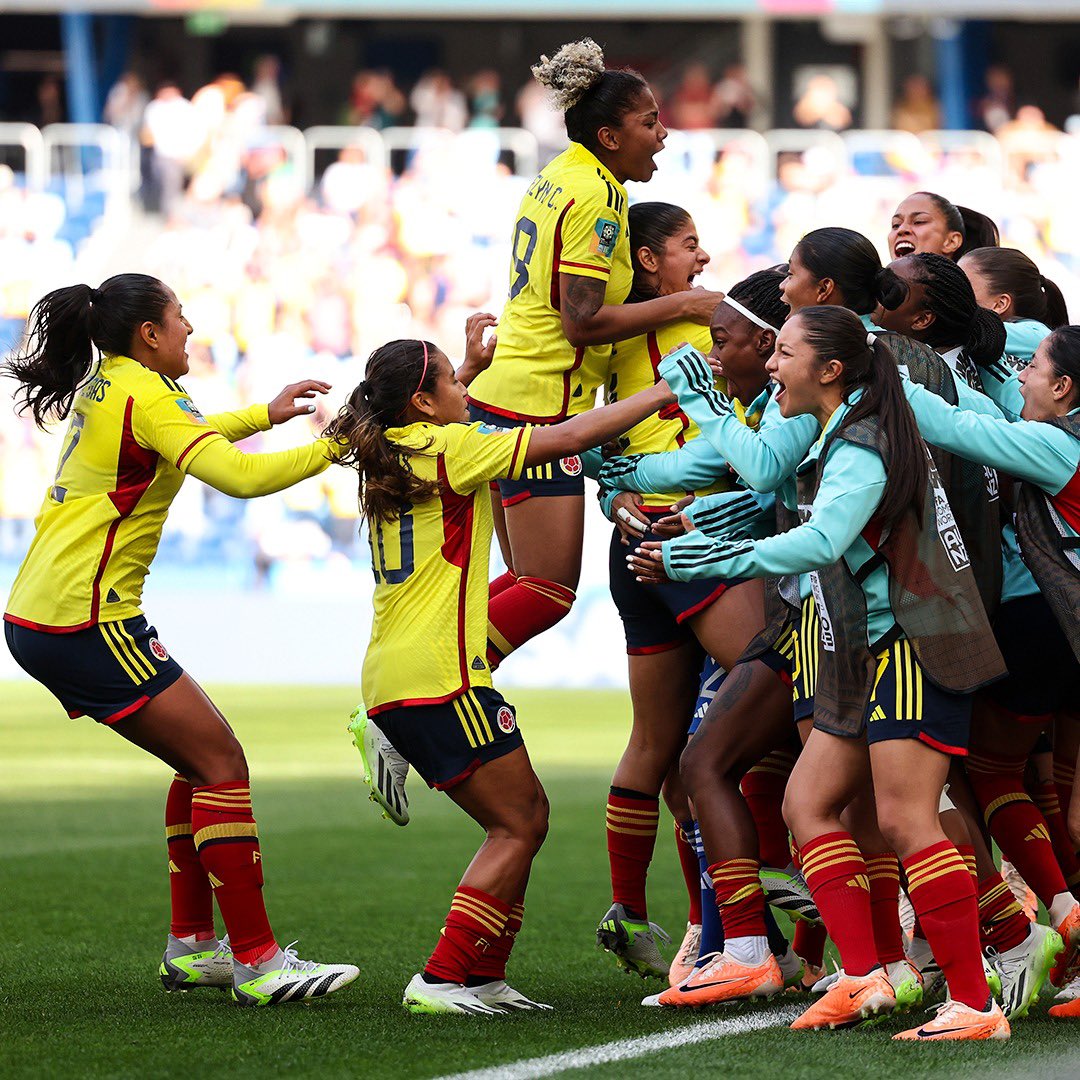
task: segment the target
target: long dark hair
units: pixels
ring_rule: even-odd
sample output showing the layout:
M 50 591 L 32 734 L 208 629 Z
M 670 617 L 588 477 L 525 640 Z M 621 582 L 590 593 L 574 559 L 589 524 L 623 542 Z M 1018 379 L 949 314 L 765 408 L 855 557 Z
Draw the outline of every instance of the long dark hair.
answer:
M 846 403 L 854 390 L 861 389 L 862 395 L 844 418 L 839 431 L 867 417 L 876 417 L 880 440 L 888 445 L 887 479 L 885 489 L 875 516 L 885 527 L 892 526 L 910 507 L 921 519 L 928 470 L 927 454 L 911 409 L 906 400 L 895 358 L 888 346 L 876 338 L 871 342 L 861 321 L 848 309 L 829 305 L 804 308 L 798 313 L 805 339 L 822 362 L 834 359 L 844 365 L 840 379 Z
M 948 257 L 957 262 L 963 255 L 977 248 L 996 247 L 1000 245 L 1000 234 L 996 223 L 986 215 L 965 206 L 955 204 L 940 194 L 927 191 L 913 193 L 928 197 L 944 217 L 948 230 L 961 233 L 963 240 L 960 247 Z
M 600 146 L 596 135 L 601 127 L 620 127 L 623 116 L 633 108 L 642 92 L 649 89 L 648 84 L 641 74 L 630 68 L 606 69 L 602 50 L 591 38 L 562 45 L 553 57 L 542 56 L 531 70 L 537 81 L 552 91 L 553 104 L 563 111 L 568 137 L 595 152 Z
M 1034 262 L 1017 249 L 997 247 L 980 247 L 966 253 L 986 281 L 992 293 L 1012 296 L 1014 314 L 1019 318 L 1038 320 L 1053 330 L 1068 324 L 1067 306 L 1059 287 L 1051 280 L 1043 276 Z
M 858 314 L 870 314 L 879 303 L 890 311 L 902 302 L 903 294 L 895 292 L 895 279 L 885 274 L 877 250 L 869 239 L 854 230 L 841 227 L 826 227 L 809 232 L 797 243 L 795 250 L 800 260 L 817 279 L 832 279 L 844 306 Z
M 21 384 L 16 393 L 18 412 L 30 411 L 37 425 L 42 428 L 47 421 L 67 417 L 77 391 L 95 368 L 94 345 L 104 355 L 124 355 L 130 350 L 137 328 L 147 321 L 160 325 L 172 294 L 157 278 L 140 274 L 122 274 L 108 278 L 96 289 L 84 284 L 57 288 L 40 299 L 30 313 L 26 338 L 22 349 L 5 362 L 2 370 Z
M 641 248 L 646 248 L 657 256 L 661 255 L 668 240 L 678 233 L 691 219 L 687 210 L 673 204 L 657 201 L 633 204 L 628 211 L 629 238 L 633 273 L 633 286 L 626 302 L 639 302 L 659 295 L 655 285 L 647 280 L 648 271 L 640 264 L 638 253 Z
M 359 506 L 369 522 L 394 520 L 416 503 L 435 497 L 439 491 L 439 483 L 418 478 L 410 467 L 410 457 L 427 449 L 406 447 L 387 440 L 386 429 L 403 423 L 412 396 L 420 390 L 433 391 L 438 372 L 432 361 L 438 351 L 432 343 L 414 339 L 391 341 L 370 353 L 364 379 L 353 391 L 346 403 L 323 433 L 326 437 L 346 442 L 350 448 L 337 462 L 356 470 L 360 476 Z
M 918 335 L 921 340 L 935 348 L 960 346 L 965 357 L 977 364 L 988 364 L 1000 358 L 1004 352 L 1006 341 L 1005 325 L 995 313 L 978 305 L 970 282 L 963 270 L 948 257 L 933 253 L 919 253 L 906 257 L 913 268 L 913 278 L 924 288 L 926 309 L 935 315 L 934 321 Z M 898 280 L 901 288 L 905 288 L 903 282 Z
M 1080 405 L 1080 325 L 1067 325 L 1055 329 L 1045 340 L 1048 360 L 1056 375 L 1072 379 L 1074 386 L 1073 407 Z

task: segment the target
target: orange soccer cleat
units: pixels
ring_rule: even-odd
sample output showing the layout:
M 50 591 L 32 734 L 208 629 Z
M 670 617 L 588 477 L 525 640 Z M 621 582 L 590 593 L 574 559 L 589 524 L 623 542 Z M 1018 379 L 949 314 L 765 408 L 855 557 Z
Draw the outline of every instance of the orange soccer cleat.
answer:
M 891 982 L 880 967 L 863 976 L 851 976 L 841 971 L 838 978 L 819 999 L 791 1024 L 791 1030 L 811 1030 L 845 1028 L 873 1022 L 884 1014 L 891 1013 L 897 1002 Z
M 989 1009 L 983 1013 L 957 1001 L 947 1000 L 938 1007 L 934 1019 L 919 1027 L 904 1031 L 892 1037 L 896 1040 L 915 1041 L 1006 1040 L 1010 1038 L 1011 1031 L 1009 1023 L 997 1002 L 991 1000 Z
M 1059 955 L 1050 975 L 1050 981 L 1054 986 L 1061 987 L 1069 983 L 1071 975 L 1075 977 L 1080 946 L 1080 904 L 1075 904 L 1056 929 L 1064 944 L 1064 949 Z
M 1080 1019 L 1080 997 L 1078 997 L 1053 1006 L 1049 1010 L 1049 1016 L 1056 1018 L 1071 1018 Z
M 695 964 L 698 958 L 702 931 L 701 925 L 688 922 L 685 935 L 677 953 L 670 965 L 668 978 L 670 987 L 675 987 L 684 981 L 693 973 Z
M 748 965 L 739 962 L 725 953 L 718 954 L 711 962 L 696 970 L 682 984 L 670 988 L 659 995 L 658 1004 L 665 1006 L 700 1006 L 717 1004 L 732 1000 L 772 996 L 783 988 L 784 977 L 775 958 L 770 951 L 760 963 Z

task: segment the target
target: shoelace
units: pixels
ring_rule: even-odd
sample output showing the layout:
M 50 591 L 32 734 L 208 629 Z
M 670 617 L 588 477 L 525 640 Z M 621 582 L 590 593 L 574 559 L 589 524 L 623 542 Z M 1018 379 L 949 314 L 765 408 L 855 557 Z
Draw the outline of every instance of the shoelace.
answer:
M 281 970 L 302 972 L 307 971 L 314 971 L 320 969 L 323 965 L 313 961 L 306 961 L 299 959 L 294 947 L 299 943 L 295 941 L 282 949 L 284 960 Z
M 670 945 L 673 942 L 671 938 L 664 929 L 657 924 L 651 921 L 647 924 L 651 932 L 655 934 L 666 944 Z
M 232 958 L 232 954 L 231 945 L 227 934 L 219 940 L 218 944 L 212 955 L 211 959 L 215 960 L 219 959 Z

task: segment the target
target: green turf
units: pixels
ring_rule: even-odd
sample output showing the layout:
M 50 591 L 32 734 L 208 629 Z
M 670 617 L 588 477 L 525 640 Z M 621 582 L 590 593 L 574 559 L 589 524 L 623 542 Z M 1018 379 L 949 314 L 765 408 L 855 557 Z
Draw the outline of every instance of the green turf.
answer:
M 428 1077 L 600 1044 L 749 1012 L 749 1008 L 678 1014 L 640 1008 L 643 983 L 622 973 L 593 945 L 595 923 L 609 904 L 602 810 L 607 785 L 627 727 L 625 699 L 617 693 L 521 692 L 514 695 L 535 762 L 552 799 L 552 830 L 535 872 L 512 975 L 522 989 L 556 1005 L 556 1013 L 485 1020 L 411 1017 L 400 1010 L 400 991 L 431 949 L 454 886 L 480 835 L 446 799 L 412 786 L 414 822 L 404 830 L 383 822 L 367 800 L 344 728 L 355 694 L 347 688 L 222 688 L 214 695 L 247 747 L 263 846 L 271 917 L 284 943 L 299 937 L 302 956 L 358 962 L 362 978 L 342 994 L 314 1005 L 243 1011 L 214 990 L 166 996 L 155 977 L 168 911 L 161 819 L 168 770 L 88 721 L 67 722 L 51 697 L 33 685 L 0 683 L 0 1018 L 0 1076 L 112 1077 L 206 1075 Z M 1075 1025 L 1047 1020 L 1042 1006 L 1007 1045 L 897 1046 L 886 1038 L 903 1024 L 893 1020 L 869 1032 L 798 1036 L 779 1028 L 658 1053 L 646 1059 L 588 1068 L 589 1077 L 672 1076 L 715 1070 L 728 1077 L 976 1076 L 1076 1074 Z M 666 826 L 651 880 L 651 915 L 679 937 L 685 915 L 681 881 Z

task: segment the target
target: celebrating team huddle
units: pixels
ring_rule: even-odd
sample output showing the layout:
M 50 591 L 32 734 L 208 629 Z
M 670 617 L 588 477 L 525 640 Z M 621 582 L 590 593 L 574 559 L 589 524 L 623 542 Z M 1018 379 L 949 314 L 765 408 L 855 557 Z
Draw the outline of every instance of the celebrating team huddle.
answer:
M 719 294 L 694 285 L 710 258 L 692 218 L 678 205 L 628 201 L 626 181 L 648 182 L 666 135 L 649 85 L 635 71 L 606 69 L 598 46 L 586 39 L 532 69 L 563 111 L 571 144 L 530 185 L 513 226 L 509 294 L 500 318 L 473 315 L 460 368 L 432 341 L 395 340 L 380 347 L 322 438 L 291 452 L 249 455 L 230 444 L 311 409 L 304 401 L 330 388 L 314 380 L 290 385 L 269 405 L 204 418 L 182 387 L 190 325 L 165 284 L 134 273 L 52 292 L 35 307 L 26 346 L 7 364 L 37 422 L 72 416 L 57 472 L 5 611 L 6 640 L 15 659 L 74 715 L 100 721 L 177 770 L 165 804 L 172 914 L 160 975 L 167 990 L 221 985 L 244 1005 L 270 1005 L 325 996 L 355 980 L 356 966 L 305 961 L 278 945 L 263 908 L 261 858 L 243 751 L 221 713 L 160 643 L 139 602 L 168 508 L 186 474 L 245 499 L 281 489 L 334 465 L 356 470 L 375 572 L 374 617 L 354 729 L 374 795 L 400 824 L 408 820 L 403 780 L 410 766 L 482 827 L 485 839 L 462 876 L 430 957 L 403 992 L 410 1012 L 487 1015 L 552 1009 L 506 981 L 533 863 L 548 833 L 548 800 L 527 753 L 516 710 L 492 685 L 507 656 L 570 612 L 581 573 L 586 475 L 599 482 L 600 511 L 611 520 L 610 591 L 625 631 L 633 723 L 614 771 L 605 812 L 612 899 L 595 939 L 626 970 L 661 983 L 643 1005 L 679 1009 L 800 993 L 806 1005 L 793 1030 L 848 1028 L 941 1002 L 898 1040 L 1002 1039 L 1052 985 L 1055 1017 L 1080 1017 L 1080 799 L 1072 798 L 1080 732 L 1080 333 L 1057 290 L 1022 253 L 1001 248 L 992 221 L 928 191 L 906 197 L 887 226 L 888 266 L 867 237 L 839 225 L 806 233 L 783 265 L 756 271 Z M 687 932 L 678 946 L 649 918 L 646 883 L 664 800 L 670 812 L 688 897 Z M 490 548 L 496 536 L 507 571 L 489 582 Z M 1040 923 L 1021 906 L 1029 891 L 1047 913 Z M 772 911 L 795 920 L 790 942 Z M 229 936 L 215 935 L 214 898 Z M 824 968 L 829 937 L 841 966 Z

